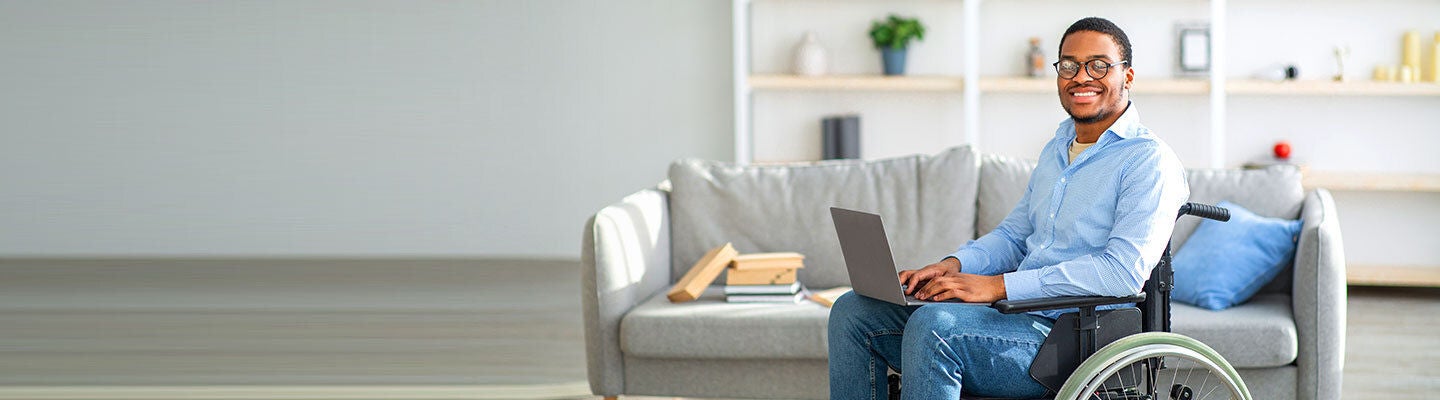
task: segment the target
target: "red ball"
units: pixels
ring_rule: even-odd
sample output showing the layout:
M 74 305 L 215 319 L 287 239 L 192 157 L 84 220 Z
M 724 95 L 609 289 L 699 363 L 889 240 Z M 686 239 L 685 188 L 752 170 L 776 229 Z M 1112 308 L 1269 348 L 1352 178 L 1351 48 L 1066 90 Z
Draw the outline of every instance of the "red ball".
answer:
M 1291 151 L 1291 147 L 1289 143 L 1285 141 L 1281 141 L 1276 143 L 1273 149 L 1273 152 L 1276 158 L 1284 160 L 1289 158 Z

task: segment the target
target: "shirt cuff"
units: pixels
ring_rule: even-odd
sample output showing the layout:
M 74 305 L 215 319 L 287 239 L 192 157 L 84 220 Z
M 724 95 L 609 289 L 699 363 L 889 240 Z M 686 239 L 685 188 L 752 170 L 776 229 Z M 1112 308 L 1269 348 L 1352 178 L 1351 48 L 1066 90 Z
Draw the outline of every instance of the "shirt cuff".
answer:
M 1023 300 L 1037 298 L 1046 297 L 1041 288 L 1042 286 L 1040 279 L 1041 269 L 1030 269 L 1032 270 L 1017 271 L 1003 274 L 1003 278 L 1006 291 L 1007 300 Z
M 954 257 L 962 264 L 959 272 L 975 274 L 978 271 L 984 270 L 984 268 L 988 263 L 988 259 L 980 256 L 977 251 L 969 247 L 965 247 L 946 257 Z

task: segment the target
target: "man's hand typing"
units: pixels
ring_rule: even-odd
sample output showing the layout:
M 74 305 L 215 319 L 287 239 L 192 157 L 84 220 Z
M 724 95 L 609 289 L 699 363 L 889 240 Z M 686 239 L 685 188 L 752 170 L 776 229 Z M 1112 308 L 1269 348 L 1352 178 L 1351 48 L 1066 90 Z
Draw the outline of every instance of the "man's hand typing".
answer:
M 943 275 L 930 280 L 913 295 L 918 299 L 930 301 L 943 301 L 953 299 L 959 299 L 966 302 L 974 302 L 989 303 L 1007 298 L 1003 277 L 969 274 L 957 272 L 948 272 Z
M 960 268 L 960 264 L 958 260 L 952 257 L 948 257 L 941 261 L 930 265 L 918 270 L 905 270 L 899 272 L 899 281 L 905 288 L 905 295 L 914 295 L 921 286 L 933 279 L 944 275 L 950 272 L 959 272 Z

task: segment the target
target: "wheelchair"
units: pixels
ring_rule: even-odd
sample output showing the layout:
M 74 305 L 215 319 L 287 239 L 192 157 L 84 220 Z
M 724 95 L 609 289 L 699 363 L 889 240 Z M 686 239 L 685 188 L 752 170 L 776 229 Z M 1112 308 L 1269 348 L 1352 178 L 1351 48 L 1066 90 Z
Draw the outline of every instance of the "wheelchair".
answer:
M 1170 293 L 1173 288 L 1173 270 L 1169 243 L 1141 293 L 1126 297 L 1076 296 L 1013 301 L 1000 300 L 990 306 L 1005 314 L 1061 309 L 1078 308 L 1078 312 L 1062 314 L 1056 321 L 1029 368 L 1030 375 L 1058 400 L 1197 400 L 1214 398 L 1242 400 L 1252 400 L 1251 395 L 1237 371 L 1213 349 L 1192 338 L 1170 332 Z M 1221 221 L 1229 221 L 1228 209 L 1199 203 L 1187 203 L 1180 208 L 1177 218 L 1189 215 Z M 889 398 L 897 400 L 901 389 L 898 375 L 889 375 Z M 1099 306 L 1135 303 L 1132 307 L 1096 311 Z M 1001 400 L 987 398 L 962 396 L 962 400 Z

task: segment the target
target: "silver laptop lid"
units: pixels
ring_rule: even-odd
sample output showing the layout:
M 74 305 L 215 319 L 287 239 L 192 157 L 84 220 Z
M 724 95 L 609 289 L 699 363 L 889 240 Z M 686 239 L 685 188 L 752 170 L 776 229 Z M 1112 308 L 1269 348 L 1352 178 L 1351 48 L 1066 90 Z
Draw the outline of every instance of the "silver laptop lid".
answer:
M 895 263 L 880 215 L 833 207 L 830 209 L 852 286 L 857 294 L 897 304 L 906 304 L 905 297 L 900 287 Z

